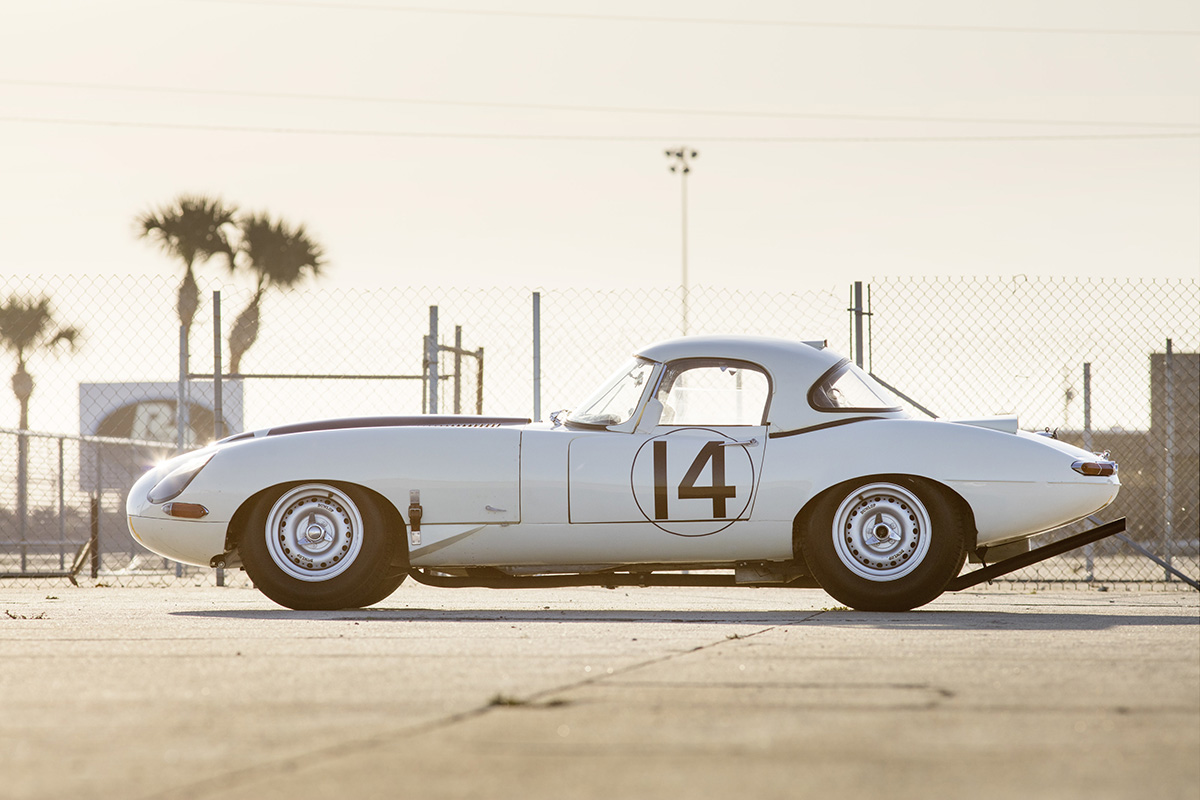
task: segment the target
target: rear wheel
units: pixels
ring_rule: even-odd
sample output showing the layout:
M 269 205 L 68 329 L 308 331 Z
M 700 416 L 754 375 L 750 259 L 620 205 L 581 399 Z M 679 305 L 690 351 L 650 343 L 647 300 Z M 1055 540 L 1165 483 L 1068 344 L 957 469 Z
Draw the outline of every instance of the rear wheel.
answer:
M 362 488 L 315 482 L 288 487 L 260 498 L 251 514 L 239 547 L 244 567 L 256 586 L 273 601 L 293 609 L 316 610 L 360 607 L 378 602 L 394 591 L 406 574 L 396 562 L 403 563 L 403 541 L 398 531 L 389 530 L 379 502 Z
M 906 611 L 934 600 L 960 571 L 966 558 L 966 532 L 961 513 L 938 486 L 918 479 L 898 477 L 842 484 L 820 497 L 801 536 L 802 552 L 815 578 L 832 597 L 856 609 L 871 611 Z

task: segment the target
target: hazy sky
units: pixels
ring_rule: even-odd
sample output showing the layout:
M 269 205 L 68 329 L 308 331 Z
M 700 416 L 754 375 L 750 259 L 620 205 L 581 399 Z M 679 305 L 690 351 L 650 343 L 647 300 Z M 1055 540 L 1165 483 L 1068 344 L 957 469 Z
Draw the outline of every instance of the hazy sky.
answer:
M 782 290 L 895 274 L 1008 274 L 1200 277 L 1200 4 L 1193 0 L 951 2 L 787 2 L 464 0 L 445 2 L 262 0 L 0 0 L 0 274 L 170 272 L 175 266 L 134 234 L 134 215 L 186 191 L 216 194 L 246 210 L 265 210 L 307 226 L 328 251 L 330 284 L 361 287 L 385 285 L 666 286 L 680 282 L 680 177 L 669 173 L 665 149 L 683 144 L 700 151 L 688 184 L 691 283 Z

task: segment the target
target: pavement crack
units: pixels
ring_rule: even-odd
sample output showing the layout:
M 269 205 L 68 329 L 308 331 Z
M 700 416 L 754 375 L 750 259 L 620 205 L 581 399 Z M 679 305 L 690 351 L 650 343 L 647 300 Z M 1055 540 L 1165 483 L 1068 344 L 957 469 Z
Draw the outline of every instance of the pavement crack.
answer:
M 305 769 L 318 769 L 324 764 L 343 756 L 355 754 L 401 740 L 436 733 L 481 717 L 513 708 L 540 709 L 558 708 L 570 704 L 562 695 L 636 672 L 735 642 L 744 641 L 774 630 L 778 626 L 769 626 L 746 634 L 736 634 L 695 646 L 689 649 L 672 652 L 521 696 L 498 693 L 485 703 L 433 720 L 376 732 L 370 735 L 233 769 L 195 782 L 142 796 L 142 800 L 200 800 L 205 797 L 269 780 L 273 774 L 294 772 L 301 763 Z

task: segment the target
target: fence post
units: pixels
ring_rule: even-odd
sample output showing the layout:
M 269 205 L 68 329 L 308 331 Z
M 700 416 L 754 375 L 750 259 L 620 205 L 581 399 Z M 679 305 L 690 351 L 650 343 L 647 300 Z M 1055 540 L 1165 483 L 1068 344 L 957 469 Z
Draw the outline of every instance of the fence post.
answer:
M 99 443 L 94 442 L 90 443 L 95 453 L 95 487 L 89 499 L 89 516 L 90 566 L 90 572 L 92 579 L 97 578 L 101 564 L 100 541 L 102 491 L 101 493 L 103 469 L 102 462 L 103 457 L 102 448 Z
M 29 439 L 27 435 L 28 421 L 22 414 L 20 429 L 17 435 L 17 499 L 16 497 L 21 572 L 25 572 L 27 568 L 27 557 L 28 549 L 26 545 L 27 538 L 28 490 L 28 481 Z
M 89 503 L 90 531 L 90 574 L 93 579 L 98 577 L 100 562 L 99 540 L 100 522 L 100 497 L 98 491 L 90 496 Z
M 420 406 L 420 413 L 427 413 L 428 405 L 428 380 L 429 358 L 429 337 L 426 333 L 422 338 L 422 343 L 421 350 L 422 354 L 421 377 L 421 388 L 422 394 Z
M 541 375 L 540 322 L 540 292 L 534 291 L 532 295 L 532 304 L 533 386 L 533 421 L 541 421 Z
M 1164 559 L 1167 565 L 1165 580 L 1172 581 L 1170 566 L 1172 561 L 1173 539 L 1174 473 L 1175 430 L 1174 407 L 1173 339 L 1167 338 L 1166 343 L 1164 366 L 1164 376 L 1166 401 L 1166 443 L 1164 477 L 1165 486 L 1164 529 Z
M 856 365 L 863 369 L 865 363 L 864 358 L 864 332 L 863 285 L 861 281 L 856 281 L 853 286 L 853 305 L 852 309 L 854 322 L 855 360 Z
M 224 438 L 223 405 L 222 353 L 221 338 L 221 299 L 219 290 L 213 290 L 213 325 L 214 347 L 213 387 L 214 417 L 213 428 L 215 441 Z M 216 568 L 216 585 L 222 588 L 225 584 L 224 568 Z
M 66 536 L 65 525 L 65 439 L 60 435 L 57 440 L 58 460 L 58 490 L 57 494 L 58 508 L 59 548 L 59 570 L 65 569 Z
M 189 362 L 188 332 L 186 327 L 181 325 L 179 331 L 179 375 L 178 379 L 176 417 L 177 425 L 177 452 L 183 452 L 187 449 L 189 414 L 188 385 Z
M 23 426 L 17 437 L 18 445 L 17 503 L 18 529 L 19 533 L 18 537 L 20 556 L 20 569 L 22 573 L 27 572 L 27 564 L 28 548 L 26 544 L 27 538 L 27 525 L 28 503 L 27 497 L 28 485 L 28 438 L 24 429 L 28 426 Z
M 1085 450 L 1092 452 L 1093 446 L 1091 415 L 1091 363 L 1086 361 L 1083 365 L 1083 445 Z M 1085 562 L 1086 576 L 1085 581 L 1094 581 L 1094 543 L 1090 543 L 1083 548 Z
M 453 398 L 453 411 L 456 415 L 461 413 L 461 381 L 462 359 L 462 325 L 455 325 L 454 363 Z
M 429 333 L 426 340 L 427 378 L 429 388 L 428 395 L 428 414 L 438 414 L 438 384 L 439 380 L 438 371 L 439 364 L 438 329 L 438 309 L 437 305 L 430 305 L 429 310 Z
M 214 398 L 214 439 L 219 440 L 225 437 L 225 427 L 223 417 L 223 385 L 222 362 L 221 319 L 221 293 L 216 289 L 213 293 L 213 324 L 214 346 L 214 366 L 213 370 L 214 380 L 213 388 Z
M 476 352 L 477 364 L 476 412 L 479 416 L 483 414 L 483 390 L 484 368 L 484 347 L 479 347 Z

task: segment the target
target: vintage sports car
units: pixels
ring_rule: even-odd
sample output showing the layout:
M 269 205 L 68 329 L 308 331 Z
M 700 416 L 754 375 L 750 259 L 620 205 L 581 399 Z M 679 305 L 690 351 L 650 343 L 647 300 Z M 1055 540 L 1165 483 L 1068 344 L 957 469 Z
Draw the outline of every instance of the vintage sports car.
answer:
M 911 417 L 876 380 L 822 344 L 741 336 L 702 336 L 657 343 L 635 354 L 573 412 L 557 412 L 551 422 L 464 416 L 382 417 L 293 424 L 236 435 L 152 468 L 132 487 L 126 507 L 134 539 L 156 553 L 188 564 L 245 569 L 258 588 L 274 601 L 297 610 L 362 607 L 384 600 L 407 576 L 440 586 L 687 585 L 818 585 L 841 602 L 861 610 L 906 610 L 925 604 L 953 586 L 968 556 L 991 562 L 1029 556 L 1028 538 L 1085 517 L 1112 502 L 1119 488 L 1115 462 L 1050 437 L 1018 430 L 1015 416 L 949 421 Z

